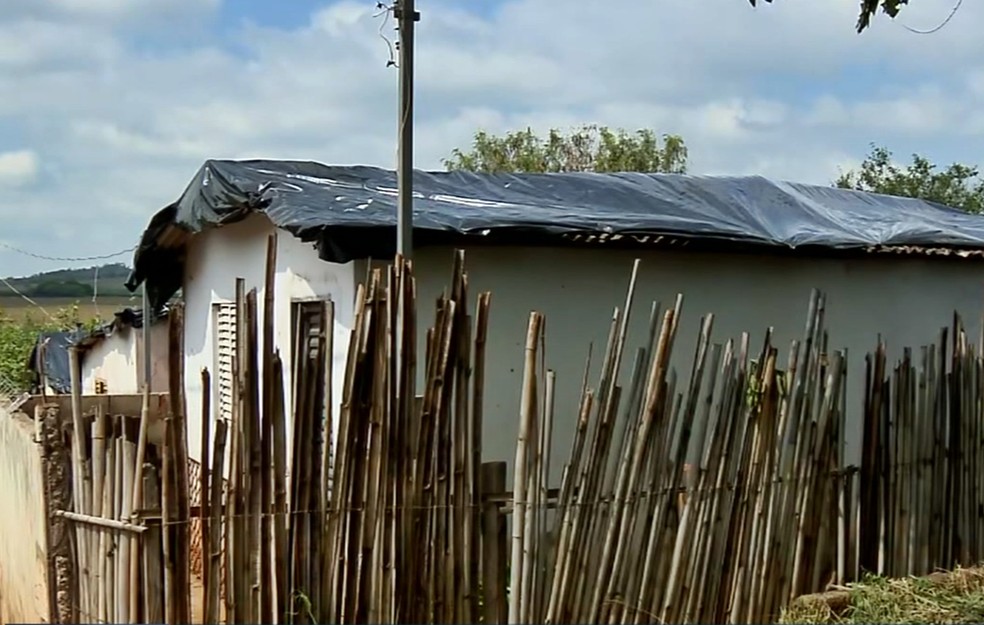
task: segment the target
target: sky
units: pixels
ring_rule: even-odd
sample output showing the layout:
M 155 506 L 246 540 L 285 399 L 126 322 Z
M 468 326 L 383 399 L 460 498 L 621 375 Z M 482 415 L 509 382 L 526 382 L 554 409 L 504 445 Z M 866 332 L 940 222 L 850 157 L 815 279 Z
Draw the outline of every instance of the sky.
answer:
M 745 0 L 416 0 L 422 18 L 417 27 L 415 164 L 422 169 L 438 169 L 453 148 L 468 145 L 476 129 L 497 133 L 529 127 L 542 131 L 591 123 L 682 135 L 689 147 L 691 173 L 765 176 L 824 185 L 861 162 L 873 143 L 886 146 L 904 160 L 915 151 L 941 163 L 984 163 L 984 38 L 979 37 L 984 2 L 965 2 L 950 23 L 934 34 L 920 35 L 906 29 L 928 30 L 945 20 L 957 0 L 917 0 L 895 20 L 880 16 L 863 35 L 854 32 L 858 0 L 779 0 L 753 10 Z M 396 167 L 398 70 L 387 66 L 395 24 L 379 15 L 373 0 L 5 0 L 0 27 L 0 275 L 23 275 L 93 262 L 42 259 L 101 256 L 132 248 L 153 212 L 177 198 L 205 159 L 278 158 Z M 129 263 L 130 253 L 113 259 Z

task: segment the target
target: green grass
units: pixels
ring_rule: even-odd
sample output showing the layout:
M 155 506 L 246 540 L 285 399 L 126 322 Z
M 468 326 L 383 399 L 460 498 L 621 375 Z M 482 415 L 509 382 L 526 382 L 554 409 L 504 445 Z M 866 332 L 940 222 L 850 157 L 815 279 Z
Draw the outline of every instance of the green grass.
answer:
M 816 596 L 801 598 L 782 614 L 780 623 L 979 623 L 984 622 L 984 568 L 961 569 L 933 578 L 911 578 L 893 579 L 871 576 L 848 587 L 848 607 L 840 614 L 835 614 L 825 601 L 816 600 Z

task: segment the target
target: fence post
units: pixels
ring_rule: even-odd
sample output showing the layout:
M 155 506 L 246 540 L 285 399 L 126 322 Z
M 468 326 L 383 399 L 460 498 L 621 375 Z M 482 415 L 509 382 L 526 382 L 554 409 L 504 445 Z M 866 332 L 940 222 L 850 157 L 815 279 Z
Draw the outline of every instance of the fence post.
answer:
M 482 576 L 483 598 L 483 622 L 487 624 L 496 623 L 505 623 L 507 615 L 506 590 L 507 580 L 506 566 L 507 554 L 507 532 L 505 516 L 496 501 L 483 500 L 482 531 Z M 503 493 L 506 486 L 506 462 L 490 462 L 481 464 L 481 491 L 483 495 Z
M 35 410 L 35 419 L 41 422 L 41 434 L 40 441 L 46 514 L 47 557 L 49 592 L 49 617 L 53 623 L 67 623 L 80 622 L 75 609 L 78 604 L 75 581 L 76 577 L 70 534 L 72 527 L 70 521 L 56 516 L 53 512 L 70 508 L 72 500 L 71 494 L 72 484 L 70 477 L 71 468 L 68 449 L 63 436 L 58 407 L 38 405 Z

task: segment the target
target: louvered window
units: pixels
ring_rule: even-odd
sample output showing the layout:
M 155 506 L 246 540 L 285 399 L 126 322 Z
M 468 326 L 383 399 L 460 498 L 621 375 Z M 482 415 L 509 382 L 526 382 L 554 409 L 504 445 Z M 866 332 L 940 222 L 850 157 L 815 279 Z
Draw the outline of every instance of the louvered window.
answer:
M 228 420 L 232 418 L 233 408 L 234 360 L 236 345 L 236 307 L 234 303 L 213 304 L 215 365 L 215 403 L 216 417 Z

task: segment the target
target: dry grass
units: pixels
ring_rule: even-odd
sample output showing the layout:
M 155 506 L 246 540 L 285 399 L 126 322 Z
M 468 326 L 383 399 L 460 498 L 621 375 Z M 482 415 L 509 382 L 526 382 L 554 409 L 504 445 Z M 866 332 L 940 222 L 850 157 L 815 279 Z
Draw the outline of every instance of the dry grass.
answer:
M 801 598 L 782 614 L 780 623 L 984 623 L 984 568 L 968 568 L 924 578 L 888 579 L 871 575 L 858 583 L 850 585 L 847 590 L 848 598 L 845 609 L 835 612 L 828 601 L 819 599 L 821 595 Z
M 141 302 L 139 297 L 132 298 L 110 296 L 98 298 L 96 305 L 90 299 L 66 298 L 38 298 L 34 300 L 50 314 L 54 315 L 60 310 L 77 305 L 79 310 L 79 318 L 88 320 L 93 318 L 108 319 L 116 312 L 127 306 L 131 307 L 140 306 Z M 5 315 L 19 322 L 25 321 L 30 318 L 36 321 L 44 321 L 46 317 L 42 311 L 20 297 L 12 296 L 0 296 L 0 310 Z

